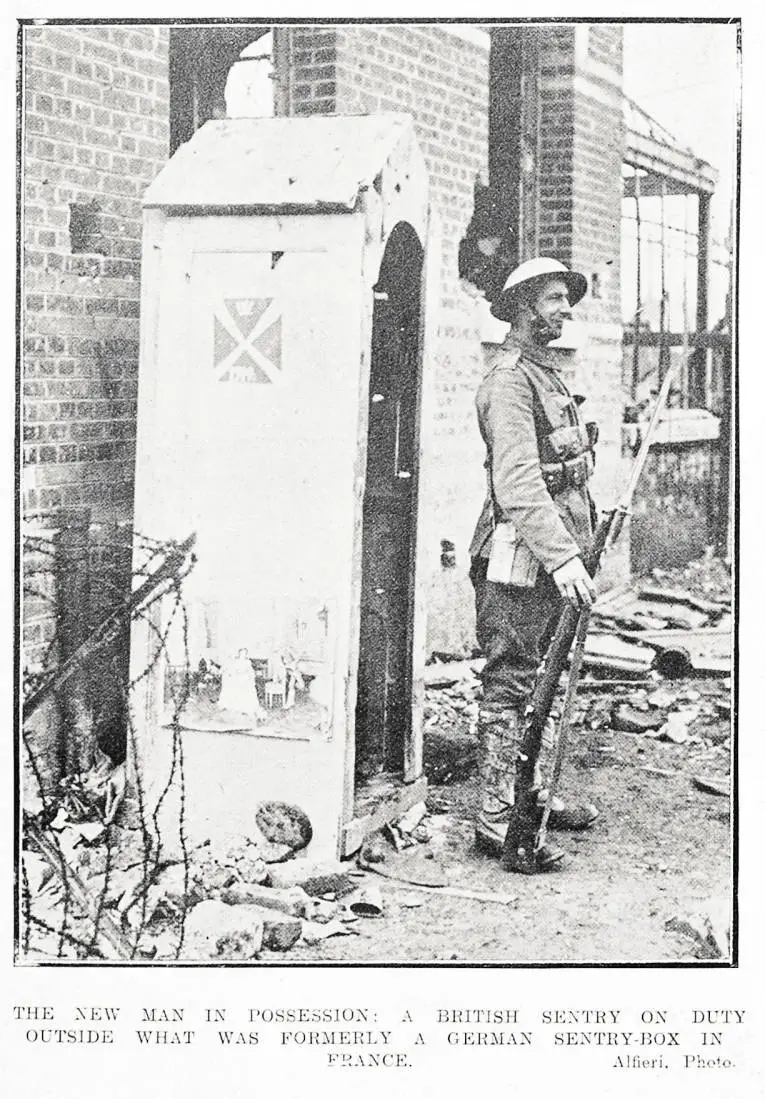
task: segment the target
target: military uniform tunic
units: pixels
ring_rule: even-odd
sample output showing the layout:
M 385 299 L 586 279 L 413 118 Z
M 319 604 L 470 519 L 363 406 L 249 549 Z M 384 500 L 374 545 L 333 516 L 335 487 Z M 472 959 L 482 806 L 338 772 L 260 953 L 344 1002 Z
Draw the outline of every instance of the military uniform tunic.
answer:
M 561 378 L 558 355 L 553 349 L 506 344 L 487 355 L 487 371 L 476 397 L 479 428 L 486 446 L 487 495 L 470 547 L 472 562 L 471 575 L 476 593 L 477 635 L 487 661 L 483 675 L 486 704 L 523 706 L 533 686 L 534 678 L 561 609 L 561 600 L 550 574 L 577 555 L 587 552 L 593 533 L 594 508 L 587 486 L 593 463 L 589 434 L 579 415 L 578 405 Z M 514 555 L 512 569 L 502 584 L 486 578 L 493 544 L 499 528 L 510 532 Z

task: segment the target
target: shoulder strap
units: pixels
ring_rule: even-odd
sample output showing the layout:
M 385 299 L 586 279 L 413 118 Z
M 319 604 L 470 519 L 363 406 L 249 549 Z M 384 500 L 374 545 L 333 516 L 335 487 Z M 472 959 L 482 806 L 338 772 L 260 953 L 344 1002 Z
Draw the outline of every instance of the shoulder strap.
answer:
M 521 352 L 519 348 L 509 348 L 498 347 L 488 350 L 485 354 L 485 361 L 486 367 L 484 375 L 484 380 L 491 376 L 495 371 L 501 368 L 508 369 L 514 368 L 519 362 L 521 358 Z

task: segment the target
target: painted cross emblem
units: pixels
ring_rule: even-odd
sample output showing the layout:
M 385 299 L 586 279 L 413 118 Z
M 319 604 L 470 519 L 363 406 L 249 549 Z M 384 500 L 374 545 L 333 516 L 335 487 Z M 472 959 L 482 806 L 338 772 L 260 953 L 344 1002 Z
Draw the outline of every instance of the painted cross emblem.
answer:
M 281 305 L 274 299 L 241 298 L 237 299 L 223 299 L 214 311 L 214 339 L 213 364 L 216 381 L 267 383 L 277 382 L 281 377 L 281 355 L 282 333 Z

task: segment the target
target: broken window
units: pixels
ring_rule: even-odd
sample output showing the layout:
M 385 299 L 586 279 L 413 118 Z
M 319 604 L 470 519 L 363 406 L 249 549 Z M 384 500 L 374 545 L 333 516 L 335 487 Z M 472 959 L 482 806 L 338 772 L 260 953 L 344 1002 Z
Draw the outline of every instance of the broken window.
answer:
M 690 150 L 679 146 L 674 138 L 638 105 L 625 98 L 626 149 L 623 168 L 621 276 L 622 310 L 625 338 L 622 381 L 631 398 L 628 419 L 640 418 L 672 364 L 678 369 L 668 404 L 687 408 L 714 408 L 722 401 L 713 352 L 729 343 L 729 290 L 731 283 L 731 254 L 727 245 L 710 238 L 709 203 L 716 184 L 716 172 Z
M 245 47 L 229 70 L 224 91 L 226 115 L 231 118 L 246 117 L 271 117 L 275 114 L 273 32 L 269 31 Z
M 489 64 L 489 98 L 488 187 L 480 179 L 475 183 L 473 215 L 459 247 L 459 277 L 475 287 L 490 301 L 502 286 L 511 270 L 521 262 L 537 254 L 539 235 L 539 191 L 540 125 L 539 104 L 540 50 L 538 29 L 513 27 L 492 30 Z
M 170 82 L 170 150 L 171 154 L 208 120 L 229 117 L 268 117 L 288 113 L 287 102 L 288 66 L 287 62 L 288 34 L 287 29 L 248 25 L 217 27 L 173 27 L 170 32 L 169 66 Z

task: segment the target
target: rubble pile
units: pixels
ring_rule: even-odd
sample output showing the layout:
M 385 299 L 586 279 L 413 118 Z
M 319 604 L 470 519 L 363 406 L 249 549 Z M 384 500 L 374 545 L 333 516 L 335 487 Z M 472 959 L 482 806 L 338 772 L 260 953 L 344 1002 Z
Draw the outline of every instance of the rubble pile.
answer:
M 686 775 L 693 788 L 727 796 L 730 791 L 731 751 L 731 681 L 715 679 L 694 680 L 664 684 L 656 677 L 650 686 L 617 685 L 605 697 L 598 692 L 593 696 L 587 689 L 594 684 L 584 681 L 577 723 L 585 730 L 619 733 L 676 746 L 682 751 L 666 760 L 672 767 L 666 774 Z M 658 773 L 649 763 L 643 768 Z
M 90 956 L 148 960 L 266 961 L 337 935 L 354 935 L 358 922 L 383 915 L 384 907 L 373 874 L 384 873 L 385 854 L 364 848 L 368 861 L 318 863 L 299 856 L 311 827 L 299 808 L 272 801 L 258 807 L 256 817 L 267 826 L 268 837 L 255 825 L 252 837 L 239 837 L 225 844 L 208 842 L 186 853 L 185 859 L 163 857 L 162 848 L 149 833 L 114 822 L 90 831 L 82 823 L 68 818 L 61 805 L 46 829 L 54 831 L 53 843 L 37 844 L 44 812 L 25 813 L 26 837 L 22 863 L 26 894 L 24 907 L 30 919 L 27 954 L 81 959 Z M 429 843 L 431 836 L 424 824 L 425 804 L 414 805 L 396 824 L 388 824 L 377 837 L 392 857 L 408 848 Z M 439 875 L 430 875 L 430 884 L 444 884 Z
M 442 785 L 467 778 L 476 770 L 476 731 L 480 693 L 480 673 L 484 664 L 483 659 L 433 662 L 425 668 L 424 746 L 423 755 L 425 772 L 431 784 Z
M 679 678 L 693 674 L 730 676 L 731 672 L 732 629 L 732 587 L 730 571 L 722 561 L 709 555 L 685 568 L 670 571 L 654 569 L 650 578 L 603 595 L 595 605 L 592 626 L 585 653 L 585 666 L 607 673 L 619 672 L 640 679 L 652 668 L 667 678 Z
M 695 790 L 727 794 L 730 786 L 731 680 L 732 625 L 730 568 L 710 554 L 681 570 L 654 570 L 651 576 L 601 596 L 596 604 L 583 662 L 586 671 L 580 683 L 572 725 L 585 730 L 627 734 L 683 747 L 684 767 Z M 428 805 L 435 808 L 440 800 L 437 788 L 469 778 L 475 768 L 475 727 L 481 694 L 480 677 L 483 660 L 433 662 L 426 670 L 426 684 L 424 761 L 431 788 Z M 566 686 L 565 672 L 558 695 L 559 701 Z
M 417 908 L 433 893 L 511 905 L 518 897 L 464 889 L 459 867 L 473 830 L 461 800 L 476 766 L 476 732 L 483 660 L 441 660 L 427 666 L 424 718 L 424 764 L 429 786 L 428 797 L 366 839 L 355 860 L 317 865 L 310 857 L 312 824 L 298 806 L 266 801 L 254 809 L 251 834 L 214 840 L 170 855 L 152 821 L 141 822 L 135 803 L 125 793 L 125 768 L 97 759 L 91 772 L 64 779 L 56 799 L 24 805 L 22 892 L 23 948 L 28 957 L 269 962 L 292 952 L 305 951 L 331 937 L 358 935 L 365 920 L 378 919 L 394 908 Z M 600 766 L 627 751 L 650 775 L 684 777 L 694 797 L 730 797 L 732 689 L 730 674 L 731 592 L 729 571 L 718 560 L 706 559 L 676 573 L 655 571 L 650 579 L 599 599 L 585 673 L 579 683 L 572 726 L 582 734 L 579 766 Z M 666 929 L 694 939 L 702 957 L 722 951 L 715 923 L 687 918 Z M 668 652 L 685 654 L 687 660 L 663 661 Z M 567 682 L 564 672 L 558 706 Z
M 731 732 L 730 728 L 732 680 L 727 677 L 675 680 L 665 680 L 654 669 L 641 681 L 600 679 L 589 673 L 581 680 L 572 726 L 594 731 L 609 731 L 640 736 L 687 747 L 689 761 L 714 773 L 730 774 Z M 475 747 L 474 722 L 481 690 L 479 681 L 472 674 L 456 688 L 426 688 L 425 761 L 429 780 L 435 786 L 445 785 L 468 778 L 475 766 Z M 469 696 L 472 700 L 459 711 L 454 710 L 454 695 L 461 701 Z M 565 688 L 565 675 L 560 690 Z

